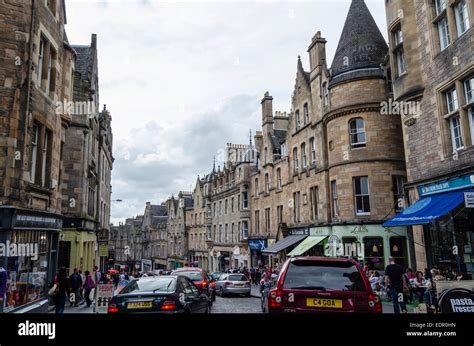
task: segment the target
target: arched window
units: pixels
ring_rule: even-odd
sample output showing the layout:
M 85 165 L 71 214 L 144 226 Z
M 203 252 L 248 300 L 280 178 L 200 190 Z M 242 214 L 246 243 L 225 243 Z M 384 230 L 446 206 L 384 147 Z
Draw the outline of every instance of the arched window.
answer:
M 366 145 L 366 135 L 364 125 L 364 120 L 361 118 L 357 118 L 349 121 L 350 141 L 351 148 L 358 148 L 365 147 Z
M 309 112 L 308 105 L 306 102 L 304 105 L 304 123 L 305 125 L 309 123 Z
M 299 110 L 296 110 L 295 115 L 295 126 L 296 130 L 300 130 L 299 129 L 301 125 L 300 113 Z

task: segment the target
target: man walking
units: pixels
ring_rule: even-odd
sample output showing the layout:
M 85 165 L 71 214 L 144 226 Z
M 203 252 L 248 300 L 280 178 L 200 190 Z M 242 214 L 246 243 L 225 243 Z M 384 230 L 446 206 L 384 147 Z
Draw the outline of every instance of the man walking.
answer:
M 389 264 L 386 268 L 385 273 L 385 284 L 390 293 L 394 308 L 394 314 L 407 313 L 407 309 L 405 303 L 404 290 L 407 286 L 406 276 L 404 275 L 404 271 L 401 265 L 395 263 L 395 259 L 392 257 L 389 258 Z
M 82 279 L 78 272 L 78 268 L 74 268 L 73 274 L 69 277 L 70 285 L 71 292 L 74 294 L 74 299 L 75 300 L 71 301 L 71 306 L 77 307 L 79 303 L 80 299 L 79 290 L 82 286 Z

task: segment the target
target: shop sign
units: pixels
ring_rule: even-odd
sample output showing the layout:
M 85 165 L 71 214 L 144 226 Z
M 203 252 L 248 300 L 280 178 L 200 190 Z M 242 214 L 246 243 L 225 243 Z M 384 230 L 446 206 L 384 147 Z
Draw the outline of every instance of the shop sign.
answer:
M 468 208 L 474 208 L 474 192 L 466 192 L 464 193 L 465 201 L 465 207 Z
M 309 235 L 310 233 L 308 228 L 302 228 L 298 229 L 293 229 L 289 230 L 288 234 L 291 235 Z
M 256 251 L 260 251 L 264 250 L 267 246 L 267 240 L 265 239 L 251 239 L 253 240 L 248 240 L 249 248 L 251 250 Z
M 102 244 L 100 245 L 99 246 L 99 256 L 102 257 L 108 257 L 109 253 L 108 252 L 108 245 L 106 244 Z
M 96 290 L 96 297 L 94 309 L 94 312 L 107 312 L 110 300 L 113 298 L 114 294 L 114 285 L 112 284 L 98 284 Z
M 17 214 L 14 223 L 14 227 L 18 227 L 41 228 L 47 228 L 58 229 L 62 228 L 62 220 L 58 218 L 52 217 L 37 216 L 31 215 Z
M 446 291 L 441 297 L 440 302 L 440 306 L 442 313 L 474 313 L 474 292 L 467 289 L 460 288 L 456 288 Z
M 425 185 L 419 187 L 418 190 L 420 196 L 424 196 L 444 192 L 466 188 L 474 186 L 474 175 L 467 175 L 461 177 L 455 178 L 448 180 L 434 183 Z

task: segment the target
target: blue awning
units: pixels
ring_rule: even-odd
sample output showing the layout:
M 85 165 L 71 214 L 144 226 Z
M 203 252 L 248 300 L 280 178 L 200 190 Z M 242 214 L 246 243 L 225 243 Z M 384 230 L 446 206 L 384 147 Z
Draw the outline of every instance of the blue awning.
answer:
M 446 214 L 464 202 L 464 192 L 474 192 L 474 189 L 469 189 L 443 193 L 424 197 L 419 200 L 414 204 L 397 215 L 384 223 L 382 227 L 388 227 L 403 226 L 428 224 Z

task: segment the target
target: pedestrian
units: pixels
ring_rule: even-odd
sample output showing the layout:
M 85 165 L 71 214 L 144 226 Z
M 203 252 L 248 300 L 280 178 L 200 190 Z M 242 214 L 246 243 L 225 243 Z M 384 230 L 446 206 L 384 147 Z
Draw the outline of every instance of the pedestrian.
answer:
M 414 295 L 414 280 L 416 279 L 416 275 L 413 272 L 411 268 L 407 268 L 406 271 L 405 275 L 407 284 L 408 284 L 408 303 L 412 303 Z
M 79 301 L 80 299 L 79 294 L 79 290 L 82 286 L 83 284 L 82 279 L 78 272 L 78 268 L 74 268 L 73 273 L 69 278 L 69 283 L 71 292 L 74 296 L 74 300 L 72 298 L 70 302 L 71 306 L 78 307 Z
M 94 277 L 94 283 L 97 285 L 99 282 L 102 276 L 102 275 L 97 266 L 95 266 L 93 267 Z
M 255 284 L 256 284 L 255 275 L 256 271 L 254 267 L 253 266 L 250 270 L 251 282 Z
M 80 299 L 79 305 L 81 305 L 85 303 L 84 296 L 84 292 L 83 285 L 85 281 L 85 276 L 82 271 L 83 270 L 79 269 L 78 272 L 81 278 L 81 286 L 79 290 L 79 301 Z
M 261 268 L 257 268 L 255 274 L 255 280 L 256 284 L 259 284 L 261 280 L 262 275 L 260 269 Z
M 404 290 L 408 288 L 404 271 L 402 266 L 396 263 L 394 257 L 389 257 L 389 264 L 385 270 L 385 282 L 386 286 L 389 290 L 395 313 L 398 314 L 401 312 L 403 313 L 407 313 L 404 294 Z
M 55 289 L 52 295 L 55 308 L 55 314 L 63 314 L 65 307 L 66 299 L 69 295 L 70 291 L 69 281 L 67 276 L 67 272 L 65 267 L 61 267 L 59 270 L 57 275 L 54 280 L 54 285 L 56 285 Z
M 90 294 L 91 292 L 96 286 L 91 276 L 89 271 L 85 271 L 85 275 L 86 277 L 84 286 L 85 292 L 86 308 L 89 308 L 92 302 L 91 303 Z

